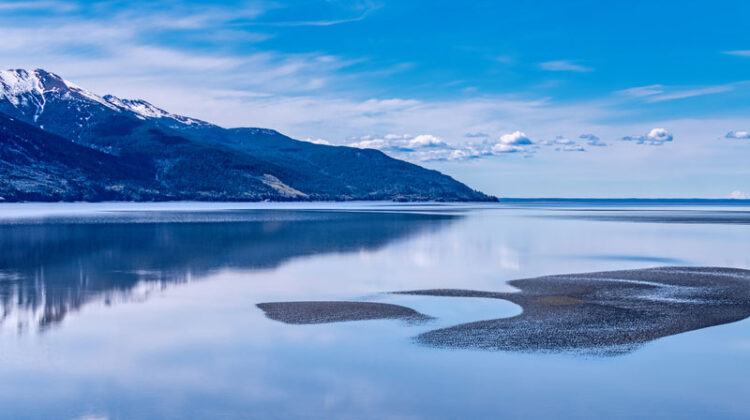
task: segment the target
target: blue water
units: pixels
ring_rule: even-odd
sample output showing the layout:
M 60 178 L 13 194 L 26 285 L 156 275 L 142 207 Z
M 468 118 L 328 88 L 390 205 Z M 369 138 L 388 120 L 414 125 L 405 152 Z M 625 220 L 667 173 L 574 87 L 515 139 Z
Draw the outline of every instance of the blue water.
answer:
M 379 203 L 321 204 L 0 204 L 0 419 L 293 418 L 748 418 L 750 414 L 750 320 L 661 338 L 626 354 L 610 357 L 436 349 L 415 344 L 413 337 L 425 331 L 462 322 L 517 315 L 521 308 L 501 300 L 389 295 L 382 292 L 431 288 L 456 288 L 513 291 L 507 280 L 544 275 L 672 265 L 702 265 L 750 268 L 750 206 L 722 203 L 608 203 L 579 201 L 469 205 L 422 205 Z M 294 300 L 361 300 L 401 304 L 437 318 L 423 326 L 387 320 L 315 325 L 288 325 L 266 319 L 255 303 Z

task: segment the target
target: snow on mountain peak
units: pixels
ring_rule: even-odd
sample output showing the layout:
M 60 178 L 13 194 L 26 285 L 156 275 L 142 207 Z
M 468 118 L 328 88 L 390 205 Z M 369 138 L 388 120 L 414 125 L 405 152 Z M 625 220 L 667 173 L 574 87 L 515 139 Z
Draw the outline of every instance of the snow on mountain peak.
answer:
M 21 101 L 19 97 L 24 94 L 32 93 L 43 94 L 44 89 L 39 78 L 34 73 L 30 73 L 25 70 L 0 70 L 0 98 L 5 98 L 10 101 L 13 105 L 18 106 Z
M 188 125 L 197 124 L 207 124 L 202 121 L 170 113 L 153 105 L 147 101 L 138 99 L 122 99 L 112 95 L 106 95 L 102 98 L 122 111 L 134 113 L 138 119 L 151 119 L 168 118 Z
M 161 109 L 154 106 L 147 101 L 141 100 L 122 99 L 112 95 L 106 95 L 102 98 L 109 103 L 122 110 L 130 111 L 143 118 L 156 118 L 169 117 L 171 114 Z
M 199 120 L 170 113 L 144 100 L 122 99 L 112 95 L 106 95 L 102 97 L 87 91 L 53 73 L 40 69 L 30 71 L 22 69 L 12 69 L 10 70 L 0 70 L 0 101 L 5 99 L 16 108 L 30 109 L 34 114 L 35 121 L 44 110 L 47 98 L 45 94 L 56 93 L 61 95 L 63 99 L 74 99 L 95 102 L 117 112 L 124 112 L 129 113 L 140 119 L 159 119 L 166 118 L 185 125 L 208 125 L 208 123 Z
M 187 125 L 205 125 L 209 124 L 203 121 L 171 113 L 155 106 L 147 101 L 139 99 L 122 99 L 112 95 L 106 95 L 102 98 L 109 103 L 122 110 L 128 111 L 135 114 L 139 119 L 153 119 L 168 118 Z
M 31 104 L 37 107 L 36 115 L 42 112 L 46 101 L 45 94 L 55 92 L 72 97 L 84 98 L 96 102 L 109 108 L 113 107 L 97 95 L 87 91 L 53 73 L 48 72 L 42 69 L 37 69 L 30 71 L 23 69 L 12 69 L 8 70 L 0 70 L 0 99 L 7 99 L 14 107 L 25 106 Z

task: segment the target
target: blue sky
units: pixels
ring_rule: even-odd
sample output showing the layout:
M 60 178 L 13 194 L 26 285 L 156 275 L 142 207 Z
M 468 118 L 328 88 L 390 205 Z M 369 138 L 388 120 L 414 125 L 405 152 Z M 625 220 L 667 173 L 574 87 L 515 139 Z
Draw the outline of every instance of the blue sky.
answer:
M 296 138 L 324 143 L 370 147 L 445 172 L 484 191 L 502 196 L 689 197 L 739 197 L 750 194 L 750 2 L 744 1 L 540 1 L 518 2 L 393 1 L 195 2 L 75 2 L 46 0 L 0 2 L 0 66 L 6 68 L 44 68 L 97 93 L 145 99 L 170 111 L 204 119 L 226 126 L 260 126 L 274 128 Z

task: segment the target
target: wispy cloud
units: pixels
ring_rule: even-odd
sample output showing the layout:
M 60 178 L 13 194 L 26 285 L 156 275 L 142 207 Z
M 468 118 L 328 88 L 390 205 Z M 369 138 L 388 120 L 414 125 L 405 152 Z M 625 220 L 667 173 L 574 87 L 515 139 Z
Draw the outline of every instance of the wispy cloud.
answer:
M 685 88 L 675 87 L 670 87 L 657 84 L 645 86 L 635 87 L 617 91 L 615 93 L 623 96 L 641 99 L 646 102 L 660 102 L 701 96 L 728 92 L 733 90 L 739 85 L 745 84 L 747 82 L 738 82 L 729 84 L 710 86 Z
M 371 14 L 382 7 L 382 3 L 367 0 L 361 1 L 344 2 L 338 6 L 347 5 L 343 8 L 350 10 L 354 14 L 353 16 L 333 19 L 302 20 L 296 21 L 290 21 L 256 20 L 243 22 L 242 24 L 247 25 L 273 26 L 284 27 L 317 26 L 323 27 L 343 24 L 357 22 L 364 20 Z M 329 4 L 335 2 L 327 1 Z
M 750 50 L 733 50 L 731 51 L 725 51 L 724 54 L 738 56 L 746 57 L 750 57 Z
M 494 60 L 500 63 L 508 65 L 516 63 L 516 59 L 510 55 L 506 55 L 502 54 L 504 55 L 499 55 L 494 57 Z
M 358 16 L 350 18 L 327 20 L 303 21 L 277 22 L 255 22 L 254 25 L 279 26 L 287 26 L 291 27 L 298 26 L 330 26 L 361 21 L 365 19 L 372 11 L 366 11 Z
M 27 12 L 32 11 L 55 12 L 61 13 L 70 12 L 78 9 L 80 7 L 76 4 L 71 2 L 57 1 L 8 1 L 6 2 L 0 2 L 0 12 Z
M 15 67 L 43 67 L 72 79 L 78 79 L 82 82 L 93 78 L 100 82 L 107 80 L 120 80 L 109 87 L 127 86 L 128 81 L 145 85 L 162 83 L 161 78 L 170 79 L 173 85 L 180 84 L 200 89 L 225 89 L 228 85 L 238 89 L 261 92 L 302 94 L 324 88 L 336 72 L 351 65 L 355 62 L 327 54 L 314 53 L 302 54 L 287 54 L 270 51 L 264 51 L 242 54 L 232 54 L 225 51 L 209 52 L 151 43 L 143 35 L 165 28 L 158 20 L 151 20 L 138 16 L 118 16 L 108 20 L 76 20 L 63 24 L 16 25 L 4 24 L 0 26 L 0 55 Z M 194 29 L 201 19 L 191 19 L 190 30 Z M 176 25 L 175 20 L 165 20 L 172 25 Z
M 635 87 L 616 91 L 616 93 L 626 96 L 639 98 L 644 97 L 662 94 L 664 91 L 664 86 L 657 84 L 652 85 Z
M 649 97 L 646 101 L 652 102 L 656 102 L 688 98 L 726 92 L 730 91 L 735 88 L 731 85 L 724 85 L 720 86 L 714 86 L 695 89 L 691 89 L 656 95 Z
M 541 69 L 546 71 L 569 72 L 591 72 L 595 70 L 590 67 L 584 66 L 568 60 L 556 60 L 554 61 L 549 61 L 540 63 L 539 65 Z

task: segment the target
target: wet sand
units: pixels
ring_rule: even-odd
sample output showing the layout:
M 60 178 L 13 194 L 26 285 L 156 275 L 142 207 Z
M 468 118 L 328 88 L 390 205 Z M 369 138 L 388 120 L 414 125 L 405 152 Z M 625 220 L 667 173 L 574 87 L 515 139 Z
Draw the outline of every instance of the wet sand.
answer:
M 628 352 L 647 342 L 666 336 L 741 320 L 750 316 L 750 270 L 712 267 L 665 267 L 649 269 L 560 275 L 510 281 L 520 292 L 508 293 L 454 289 L 441 289 L 394 292 L 398 294 L 450 297 L 476 297 L 508 300 L 521 306 L 524 312 L 514 317 L 482 320 L 424 332 L 415 338 L 418 343 L 436 347 L 531 352 L 573 352 L 606 355 Z M 365 302 L 286 302 L 258 304 L 269 318 L 292 324 L 308 324 L 384 318 L 423 319 L 428 317 L 404 306 Z
M 511 285 L 519 289 L 517 293 L 501 293 L 465 290 L 420 290 L 399 293 L 417 295 L 475 297 L 504 299 L 522 306 L 523 312 L 516 317 L 484 320 L 426 332 L 415 338 L 420 344 L 440 347 L 467 348 L 513 351 L 574 351 L 598 353 L 618 353 L 630 351 L 651 340 L 702 328 L 738 321 L 750 317 L 750 271 L 726 268 L 667 267 L 663 268 L 549 276 L 511 281 Z
M 265 315 L 270 319 L 290 324 L 313 324 L 380 319 L 396 319 L 411 323 L 417 323 L 426 321 L 432 318 L 407 307 L 391 304 L 368 302 L 313 301 L 262 303 L 255 305 L 264 311 Z

